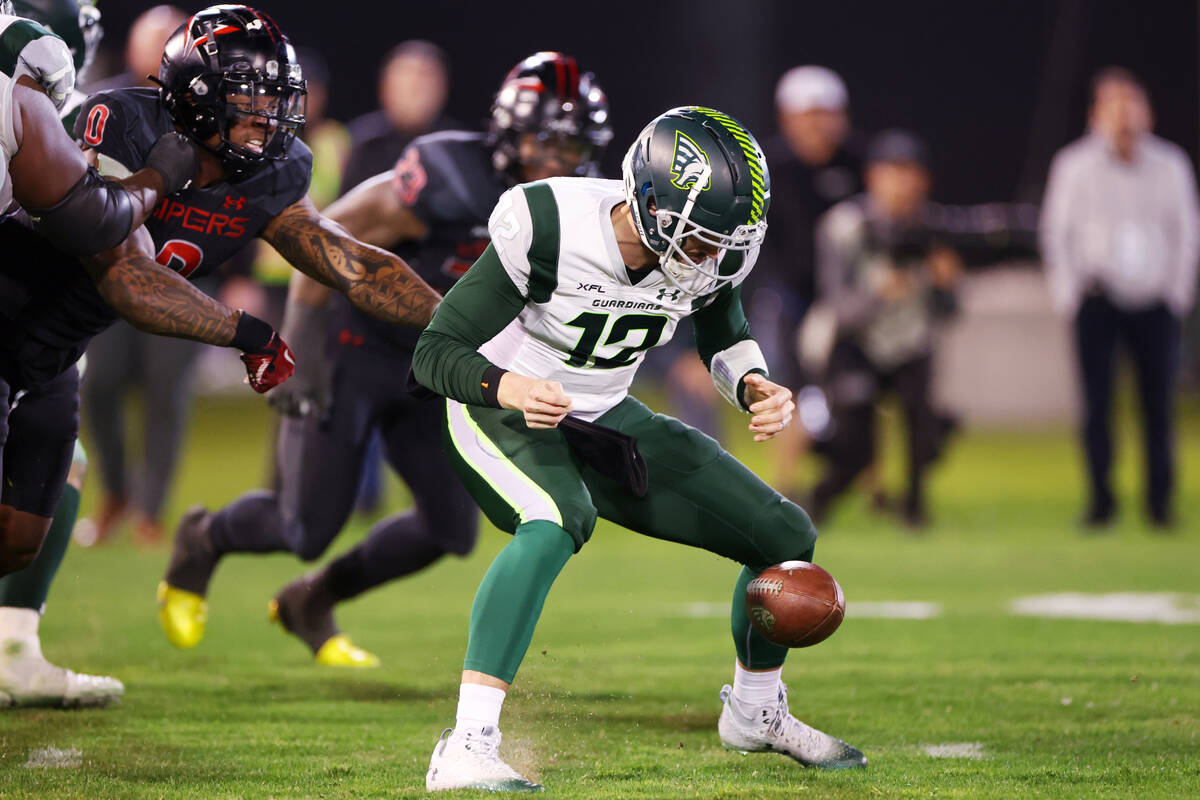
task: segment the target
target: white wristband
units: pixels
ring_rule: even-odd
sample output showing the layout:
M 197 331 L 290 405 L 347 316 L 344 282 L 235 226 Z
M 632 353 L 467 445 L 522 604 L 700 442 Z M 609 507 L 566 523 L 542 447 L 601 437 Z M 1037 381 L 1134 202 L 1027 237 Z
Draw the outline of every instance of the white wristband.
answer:
M 714 385 L 719 393 L 737 409 L 747 411 L 743 403 L 743 398 L 737 396 L 738 384 L 752 370 L 761 370 L 766 374 L 767 366 L 764 357 L 756 341 L 752 339 L 745 339 L 715 354 L 710 362 L 710 372 Z

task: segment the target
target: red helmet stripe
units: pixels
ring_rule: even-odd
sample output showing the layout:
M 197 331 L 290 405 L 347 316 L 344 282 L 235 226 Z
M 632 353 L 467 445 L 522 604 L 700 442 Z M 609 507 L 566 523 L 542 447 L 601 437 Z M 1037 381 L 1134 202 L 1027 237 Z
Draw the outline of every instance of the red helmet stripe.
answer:
M 261 13 L 255 9 L 247 7 L 250 12 L 263 23 L 264 27 L 272 39 L 273 43 L 279 41 L 275 31 L 278 31 L 282 37 L 282 33 L 278 27 L 270 17 Z
M 556 68 L 557 84 L 556 89 L 560 99 L 565 96 L 566 84 L 565 66 L 563 57 L 559 54 L 555 54 L 554 63 Z

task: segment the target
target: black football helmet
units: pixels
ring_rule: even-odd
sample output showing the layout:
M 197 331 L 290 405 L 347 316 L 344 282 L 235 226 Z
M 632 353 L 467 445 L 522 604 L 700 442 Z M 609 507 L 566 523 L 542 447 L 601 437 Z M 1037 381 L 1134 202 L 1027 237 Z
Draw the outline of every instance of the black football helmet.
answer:
M 544 143 L 556 142 L 578 148 L 581 157 L 575 175 L 596 175 L 605 148 L 612 138 L 607 97 L 590 73 L 581 73 L 575 58 L 558 52 L 544 51 L 528 57 L 516 65 L 505 78 L 493 102 L 489 126 L 488 144 L 493 148 L 493 162 L 496 169 L 514 181 L 519 180 L 519 144 L 522 133 L 533 133 Z
M 167 40 L 158 77 L 162 100 L 173 121 L 184 133 L 220 158 L 230 180 L 237 181 L 250 177 L 270 161 L 284 159 L 305 120 L 306 86 L 292 44 L 269 16 L 244 5 L 216 5 L 196 13 Z M 261 138 L 235 143 L 229 135 L 239 121 L 261 126 Z

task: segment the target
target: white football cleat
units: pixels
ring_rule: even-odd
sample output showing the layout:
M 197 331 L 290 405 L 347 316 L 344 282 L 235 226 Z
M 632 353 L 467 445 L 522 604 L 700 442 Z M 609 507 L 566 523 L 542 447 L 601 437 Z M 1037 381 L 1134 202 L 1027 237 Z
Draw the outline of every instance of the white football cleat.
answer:
M 495 727 L 445 729 L 435 748 L 426 777 L 426 787 L 429 792 L 464 788 L 502 792 L 541 792 L 543 787 L 524 778 L 501 759 L 498 754 L 502 733 Z
M 50 706 L 67 708 L 104 706 L 120 700 L 124 692 L 124 685 L 115 678 L 82 674 L 51 664 L 42 656 L 39 640 L 35 638 L 0 638 L 0 707 Z
M 785 686 L 780 684 L 777 702 L 761 707 L 746 707 L 738 705 L 728 684 L 723 687 L 720 694 L 723 706 L 718 725 L 721 742 L 726 748 L 745 753 L 750 752 L 773 751 L 787 755 L 807 767 L 831 769 L 865 768 L 867 760 L 861 751 L 845 742 L 807 725 L 789 713 Z

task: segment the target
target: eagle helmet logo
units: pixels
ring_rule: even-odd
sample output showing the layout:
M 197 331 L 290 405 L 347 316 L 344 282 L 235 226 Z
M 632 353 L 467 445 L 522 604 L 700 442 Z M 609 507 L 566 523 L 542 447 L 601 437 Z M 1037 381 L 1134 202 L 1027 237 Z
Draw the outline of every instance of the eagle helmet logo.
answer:
M 683 132 L 677 130 L 675 136 L 674 153 L 670 172 L 671 184 L 686 192 L 692 189 L 710 164 L 708 156 L 698 144 Z M 711 171 L 709 177 L 699 191 L 705 191 L 711 187 Z

